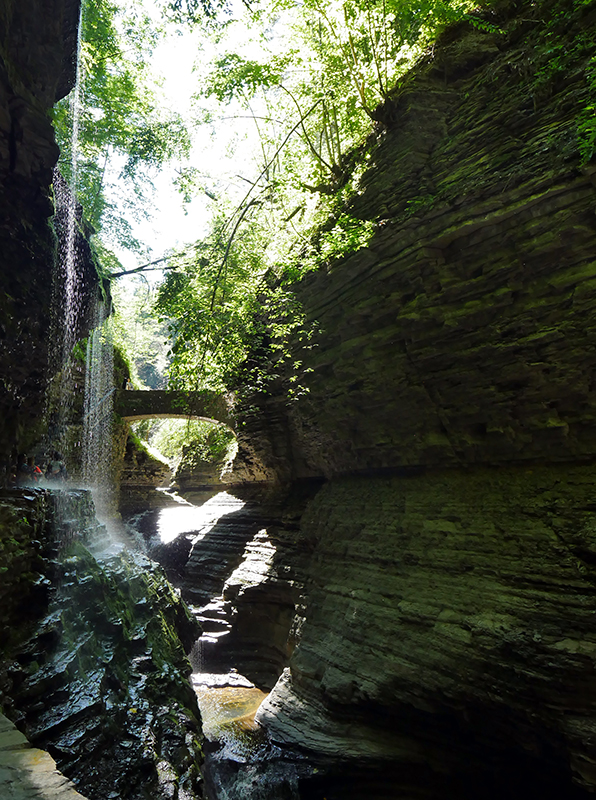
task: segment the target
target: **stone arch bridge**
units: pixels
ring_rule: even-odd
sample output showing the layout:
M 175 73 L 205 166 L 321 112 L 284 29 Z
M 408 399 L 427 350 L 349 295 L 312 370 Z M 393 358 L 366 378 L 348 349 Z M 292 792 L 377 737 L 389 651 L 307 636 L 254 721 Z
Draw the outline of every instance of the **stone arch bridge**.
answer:
M 205 390 L 193 392 L 158 390 L 127 390 L 119 389 L 115 391 L 114 402 L 114 411 L 123 419 L 130 422 L 147 419 L 160 418 L 186 418 L 220 422 L 234 430 L 234 420 L 229 400 L 221 393 Z

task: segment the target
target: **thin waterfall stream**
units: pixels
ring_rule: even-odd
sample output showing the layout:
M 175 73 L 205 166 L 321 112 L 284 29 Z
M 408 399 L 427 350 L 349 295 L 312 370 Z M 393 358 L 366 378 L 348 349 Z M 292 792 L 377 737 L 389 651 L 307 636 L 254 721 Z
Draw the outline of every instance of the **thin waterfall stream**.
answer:
M 62 210 L 63 220 L 60 254 L 54 282 L 55 317 L 59 326 L 61 337 L 57 425 L 56 439 L 59 450 L 66 452 L 81 464 L 75 470 L 80 476 L 82 483 L 91 489 L 98 516 L 106 520 L 110 511 L 111 497 L 114 492 L 113 479 L 112 424 L 113 416 L 114 368 L 110 297 L 95 297 L 91 299 L 91 309 L 84 309 L 90 318 L 85 358 L 84 397 L 82 436 L 77 442 L 68 432 L 72 419 L 72 406 L 77 384 L 76 350 L 83 320 L 85 287 L 77 239 L 78 227 L 81 221 L 77 197 L 79 170 L 79 138 L 85 76 L 81 57 L 83 22 L 86 7 L 83 1 L 80 6 L 77 40 L 75 85 L 70 95 L 69 110 L 71 123 L 70 160 L 70 180 L 68 186 L 56 167 L 54 175 L 54 190 L 58 207 Z
M 74 350 L 78 340 L 84 302 L 84 289 L 77 245 L 77 231 L 80 213 L 77 200 L 80 120 L 84 78 L 81 55 L 82 49 L 82 26 L 85 2 L 80 6 L 77 34 L 75 85 L 70 95 L 69 112 L 71 123 L 70 162 L 70 184 L 66 183 L 57 166 L 54 170 L 53 188 L 57 209 L 63 217 L 58 256 L 54 277 L 53 294 L 53 340 L 60 343 L 54 354 L 54 371 L 58 373 L 57 412 L 54 427 L 56 444 L 61 451 L 69 446 L 67 439 L 67 429 L 73 401 L 73 387 L 75 372 Z
M 94 326 L 87 341 L 83 430 L 82 474 L 84 483 L 92 489 L 98 515 L 103 519 L 108 516 L 114 488 L 113 481 L 113 443 L 112 439 L 114 382 L 114 356 L 111 322 L 108 303 L 104 301 L 97 304 Z

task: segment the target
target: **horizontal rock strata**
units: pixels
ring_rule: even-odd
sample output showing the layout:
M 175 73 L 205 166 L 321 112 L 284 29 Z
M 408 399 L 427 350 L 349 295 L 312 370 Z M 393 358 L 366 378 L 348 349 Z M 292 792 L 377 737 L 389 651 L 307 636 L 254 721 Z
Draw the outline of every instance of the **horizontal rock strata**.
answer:
M 316 493 L 319 484 L 306 484 L 287 491 L 264 492 L 260 489 L 239 487 L 233 492 L 202 492 L 189 495 L 195 506 L 174 506 L 149 511 L 130 520 L 130 524 L 145 540 L 149 555 L 161 564 L 200 620 L 204 633 L 192 657 L 196 669 L 205 672 L 225 672 L 233 667 L 263 689 L 271 688 L 288 662 L 295 640 L 292 630 L 295 610 L 302 598 L 301 566 L 310 551 L 304 548 L 298 526 L 300 516 L 309 497 Z
M 146 448 L 139 446 L 138 440 L 129 434 L 128 427 L 125 423 L 126 431 L 123 437 L 125 444 L 123 457 L 117 483 L 119 488 L 119 511 L 125 517 L 140 513 L 155 504 L 159 504 L 163 498 L 161 493 L 155 492 L 156 487 L 169 486 L 171 475 L 171 468 L 167 463 L 151 454 Z
M 596 335 L 593 310 L 596 299 L 596 175 L 594 165 L 580 163 L 578 127 L 590 102 L 587 78 L 596 30 L 596 13 L 588 4 L 571 11 L 547 2 L 520 7 L 519 16 L 494 18 L 503 31 L 491 34 L 460 26 L 435 47 L 434 58 L 414 71 L 384 109 L 389 128 L 372 141 L 364 155 L 366 166 L 349 206 L 356 218 L 373 221 L 376 229 L 367 247 L 309 274 L 292 289 L 306 316 L 307 345 L 289 338 L 290 362 L 302 367 L 279 375 L 269 394 L 248 397 L 240 441 L 237 475 L 263 479 L 346 474 L 354 471 L 517 461 L 589 459 L 596 453 L 596 395 L 592 381 Z M 564 64 L 549 59 L 550 47 L 567 54 Z M 292 403 L 283 397 L 292 387 Z
M 256 716 L 278 742 L 305 747 L 316 754 L 344 761 L 348 770 L 356 765 L 385 763 L 385 770 L 401 766 L 432 777 L 429 797 L 450 797 L 439 776 L 463 785 L 475 774 L 477 797 L 524 796 L 524 773 L 551 798 L 565 788 L 574 796 L 571 781 L 592 791 L 596 788 L 596 752 L 593 741 L 596 646 L 593 623 L 596 600 L 596 516 L 594 467 L 567 467 L 565 481 L 557 469 L 542 467 L 439 472 L 411 478 L 347 478 L 324 487 L 306 510 L 301 523 L 302 538 L 313 547 L 306 580 L 307 603 L 299 623 L 299 642 L 286 672 Z

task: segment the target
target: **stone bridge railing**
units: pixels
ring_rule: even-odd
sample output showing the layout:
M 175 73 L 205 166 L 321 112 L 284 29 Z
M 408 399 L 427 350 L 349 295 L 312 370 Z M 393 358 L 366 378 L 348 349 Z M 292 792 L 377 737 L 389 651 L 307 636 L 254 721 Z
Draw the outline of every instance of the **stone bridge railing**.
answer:
M 234 429 L 234 420 L 229 403 L 225 396 L 220 393 L 206 390 L 194 392 L 189 392 L 158 390 L 148 390 L 144 391 L 120 389 L 115 392 L 114 401 L 114 411 L 125 420 L 132 421 L 154 418 L 184 418 L 214 420 L 225 424 L 230 428 Z

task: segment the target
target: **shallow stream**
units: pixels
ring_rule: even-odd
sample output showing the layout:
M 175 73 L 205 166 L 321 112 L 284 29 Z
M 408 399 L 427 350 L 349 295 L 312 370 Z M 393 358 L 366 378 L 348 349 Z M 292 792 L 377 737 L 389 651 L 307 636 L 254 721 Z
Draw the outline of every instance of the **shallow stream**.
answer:
M 196 492 L 184 498 L 171 491 L 157 490 L 162 498 L 162 507 L 156 508 L 155 496 L 148 501 L 148 511 L 136 515 L 127 522 L 132 534 L 148 555 L 162 563 L 172 583 L 179 588 L 204 631 L 189 654 L 193 670 L 191 679 L 201 712 L 206 753 L 205 776 L 210 800 L 249 800 L 253 798 L 299 798 L 298 777 L 311 771 L 303 757 L 298 755 L 299 769 L 292 754 L 288 753 L 281 769 L 275 764 L 280 752 L 268 739 L 267 733 L 255 720 L 255 714 L 268 693 L 219 656 L 232 625 L 233 607 L 224 597 L 224 588 L 235 575 L 240 580 L 258 582 L 265 577 L 273 550 L 263 529 L 255 531 L 251 520 L 246 532 L 234 531 L 230 537 L 229 522 L 246 504 L 229 492 Z M 189 587 L 182 575 L 191 550 L 205 562 L 206 586 Z M 218 558 L 219 548 L 227 544 L 234 553 Z M 198 555 L 202 542 L 205 549 L 204 555 Z

